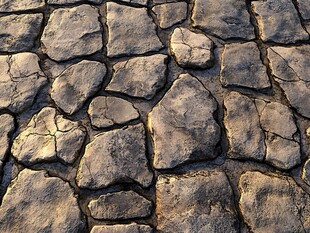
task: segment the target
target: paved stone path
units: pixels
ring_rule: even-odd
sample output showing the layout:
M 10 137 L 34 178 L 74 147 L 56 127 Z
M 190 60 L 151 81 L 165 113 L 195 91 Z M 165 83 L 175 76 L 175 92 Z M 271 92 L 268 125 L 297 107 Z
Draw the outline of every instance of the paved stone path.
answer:
M 194 233 L 305 233 L 310 231 L 310 0 L 112 0 L 0 0 L 0 233 L 34 232 L 72 233 L 79 232 L 104 233 L 149 233 L 153 232 Z

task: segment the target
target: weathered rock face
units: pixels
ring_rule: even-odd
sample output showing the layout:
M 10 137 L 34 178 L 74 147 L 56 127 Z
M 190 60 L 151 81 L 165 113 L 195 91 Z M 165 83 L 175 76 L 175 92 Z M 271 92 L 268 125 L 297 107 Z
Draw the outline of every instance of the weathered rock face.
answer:
M 103 0 L 83 0 L 85 1 L 81 0 L 47 0 L 47 3 L 53 5 L 66 5 L 78 3 L 87 1 L 88 2 L 97 4 L 101 4 Z
M 14 12 L 19 11 L 32 10 L 41 8 L 45 6 L 45 1 L 43 0 L 1 0 L 0 3 L 0 12 Z
M 128 3 L 135 4 L 143 6 L 147 6 L 148 0 L 119 0 L 119 1 Z
M 293 179 L 285 176 L 278 176 L 266 175 L 259 172 L 247 172 L 241 176 L 239 184 L 240 192 L 241 190 L 240 205 L 241 211 L 245 221 L 250 227 L 253 232 L 261 233 L 272 232 L 310 232 L 310 221 L 308 217 L 310 212 L 310 196 L 305 192 L 295 183 Z
M 96 93 L 99 89 L 102 83 L 107 71 L 105 64 L 98 62 L 84 60 L 80 62 L 69 67 L 62 73 L 56 78 L 52 86 L 51 92 L 51 96 L 57 105 L 59 107 L 68 114 L 73 114 L 81 108 L 87 99 Z
M 110 232 L 117 233 L 152 233 L 153 231 L 151 227 L 146 225 L 139 225 L 135 223 L 130 223 L 132 224 L 116 225 L 106 225 L 94 226 L 91 231 L 91 233 L 112 233 Z
M 136 181 L 144 187 L 147 187 L 152 183 L 153 175 L 148 168 L 148 162 L 145 154 L 146 150 L 145 145 L 145 133 L 143 124 L 133 126 L 129 126 L 125 128 L 110 131 L 97 135 L 93 141 L 86 146 L 85 153 L 81 160 L 76 178 L 78 186 L 82 188 L 97 189 L 103 188 L 115 183 Z
M 156 184 L 156 212 L 158 225 L 157 230 L 161 232 L 188 232 L 233 233 L 239 231 L 238 220 L 234 205 L 233 194 L 225 173 L 221 172 L 203 173 L 201 172 L 182 176 L 170 175 L 160 175 Z
M 217 156 L 215 152 L 215 148 L 220 138 L 220 128 L 214 119 L 213 115 L 217 108 L 217 103 L 208 90 L 195 78 L 187 74 L 183 74 L 174 82 L 171 88 L 157 105 L 153 109 L 149 114 L 148 119 L 154 147 L 154 157 L 153 166 L 158 169 L 172 168 L 186 162 L 207 159 L 211 159 Z
M 167 59 L 167 55 L 159 54 L 149 56 L 133 58 L 123 62 L 116 63 L 113 67 L 114 73 L 111 81 L 105 90 L 119 92 L 126 94 L 130 96 L 143 98 L 149 100 L 153 98 L 157 91 L 163 87 L 166 81 Z
M 2 114 L 4 115 L 0 115 L 0 162 L 3 162 L 7 153 L 9 149 L 10 136 L 15 129 L 14 123 L 14 119 L 11 115 L 7 114 Z M 1 168 L 0 171 L 1 173 Z
M 4 233 L 17 232 L 62 232 L 66 233 L 77 232 L 81 232 L 84 226 L 81 213 L 73 191 L 70 187 L 69 184 L 58 178 L 52 177 L 48 177 L 46 173 L 42 171 L 33 171 L 25 168 L 11 184 L 6 193 L 3 199 L 3 202 L 0 208 L 0 231 Z
M 147 52 L 160 50 L 163 46 L 156 33 L 156 27 L 152 19 L 147 13 L 147 8 L 135 8 L 117 4 L 112 2 L 107 2 L 107 23 L 109 36 L 108 40 L 107 49 L 107 55 L 110 57 L 125 55 L 143 54 Z
M 207 68 L 212 66 L 214 58 L 213 51 L 213 42 L 206 36 L 202 34 L 195 33 L 185 28 L 176 28 L 171 35 L 170 44 L 171 53 L 173 54 L 178 64 L 183 67 L 200 68 Z
M 92 6 L 84 4 L 73 8 L 61 8 L 53 11 L 45 28 L 41 38 L 42 48 L 43 52 L 47 54 L 51 58 L 57 61 L 68 60 L 80 56 L 90 55 L 102 49 L 102 28 L 99 20 L 99 13 L 98 9 Z
M 57 158 L 64 163 L 73 163 L 77 157 L 85 138 L 85 130 L 76 122 L 71 121 L 64 118 L 60 115 L 57 115 L 55 109 L 50 107 L 44 107 L 39 113 L 34 115 L 24 131 L 21 132 L 14 141 L 11 152 L 17 160 L 26 165 L 30 165 L 41 162 L 57 161 Z
M 310 6 L 308 1 L 306 0 L 297 0 L 298 6 L 299 11 L 301 15 L 304 20 L 309 20 L 310 18 Z

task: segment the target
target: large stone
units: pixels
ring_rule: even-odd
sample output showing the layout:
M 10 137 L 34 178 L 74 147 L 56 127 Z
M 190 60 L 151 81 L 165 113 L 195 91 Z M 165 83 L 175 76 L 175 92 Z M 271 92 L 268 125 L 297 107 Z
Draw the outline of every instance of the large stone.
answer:
M 35 54 L 26 52 L 7 56 L 5 55 L 0 56 L 0 78 L 1 76 L 0 85 L 0 109 L 8 109 L 13 112 L 18 113 L 23 111 L 32 105 L 37 94 L 40 89 L 46 84 L 47 84 L 47 80 L 44 74 L 41 70 L 39 64 L 39 57 Z
M 170 44 L 171 53 L 173 54 L 178 64 L 183 67 L 188 68 L 207 68 L 212 66 L 214 58 L 213 51 L 213 42 L 206 36 L 202 34 L 195 33 L 185 28 L 176 28 L 171 35 Z
M 81 3 L 86 1 L 87 2 L 98 4 L 101 4 L 103 0 L 47 0 L 47 3 L 53 5 L 67 5 L 72 4 Z
M 5 12 L 3 13 L 19 11 L 32 10 L 39 9 L 45 6 L 45 1 L 43 0 L 0 0 L 0 12 Z
M 250 22 L 250 16 L 247 10 L 246 2 L 242 0 L 220 0 L 216 1 L 212 0 L 194 0 L 194 6 L 191 18 L 193 22 L 193 26 L 203 29 L 206 33 L 218 36 L 224 39 L 238 38 L 243 39 L 250 40 L 255 38 L 254 29 Z
M 44 30 L 41 40 L 43 52 L 47 54 L 51 58 L 57 61 L 67 60 L 76 57 L 89 55 L 101 50 L 103 45 L 102 40 L 102 27 L 99 21 L 99 17 L 100 17 L 98 9 L 92 6 L 84 4 L 73 8 L 60 8 L 53 11 Z
M 116 183 L 136 181 L 144 187 L 148 186 L 152 183 L 153 175 L 148 166 L 148 162 L 146 157 L 145 134 L 144 126 L 140 124 L 121 129 L 114 130 L 103 133 L 97 135 L 94 140 L 87 145 L 79 166 L 76 179 L 77 183 L 80 188 L 97 189 L 103 188 Z
M 159 54 L 149 56 L 133 58 L 123 62 L 116 63 L 113 67 L 114 73 L 111 81 L 105 90 L 119 92 L 135 97 L 139 97 L 144 98 L 148 100 L 152 99 L 158 90 L 162 88 L 165 84 L 166 80 L 167 60 L 167 55 Z
M 301 15 L 304 20 L 310 20 L 310 5 L 308 0 L 297 0 L 298 6 L 299 11 Z
M 83 105 L 87 99 L 93 95 L 99 90 L 107 71 L 105 64 L 99 62 L 84 60 L 80 62 L 71 66 L 66 69 L 57 77 L 53 83 L 51 91 L 51 98 L 55 101 L 56 105 L 62 109 L 66 113 L 71 115 L 78 111 Z
M 96 200 L 91 201 L 88 205 L 90 212 L 92 217 L 96 219 L 106 219 L 111 220 L 122 219 L 126 219 L 146 217 L 150 215 L 152 210 L 152 203 L 148 200 L 133 191 L 123 191 L 115 193 L 111 193 L 104 195 L 102 195 Z
M 34 171 L 27 169 L 20 172 L 17 178 L 13 180 L 4 197 L 0 209 L 0 232 L 4 233 L 21 232 L 61 232 L 65 233 L 80 232 L 84 229 L 84 224 L 77 200 L 74 196 L 74 192 L 68 184 L 59 178 L 47 176 L 46 172 L 42 171 Z
M 267 0 L 265 1 L 251 1 L 253 11 L 254 11 L 258 24 L 260 36 L 264 42 L 273 42 L 286 44 L 289 43 L 294 43 L 301 40 L 309 40 L 309 35 L 303 28 L 301 24 L 300 19 L 294 5 L 291 0 Z
M 77 157 L 84 141 L 85 135 L 85 130 L 77 123 L 64 118 L 60 115 L 57 115 L 55 109 L 50 107 L 45 107 L 38 113 L 34 115 L 24 131 L 22 131 L 16 138 L 13 143 L 12 149 L 11 151 L 14 157 L 20 162 L 26 165 L 32 165 L 36 163 L 45 162 L 57 161 L 58 159 L 62 162 L 72 164 Z
M 241 193 L 240 202 L 240 208 L 245 221 L 252 231 L 256 233 L 301 232 L 310 232 L 310 221 L 309 217 L 310 211 L 310 197 L 303 189 L 296 184 L 292 178 L 284 176 L 278 176 L 263 174 L 260 172 L 254 171 L 256 172 L 247 172 L 241 176 L 239 184 L 239 189 Z
M 29 14 L 9 15 L 0 17 L 0 52 L 9 52 L 13 53 L 19 52 L 30 51 L 34 46 L 35 41 L 38 36 L 40 32 L 43 19 L 43 14 L 38 13 L 36 14 Z
M 151 132 L 154 148 L 154 157 L 153 166 L 158 169 L 163 169 L 172 168 L 186 162 L 215 158 L 217 154 L 215 151 L 216 146 L 220 139 L 220 128 L 213 116 L 217 108 L 217 103 L 208 90 L 195 78 L 187 74 L 182 74 L 173 84 L 171 88 L 157 105 L 153 109 L 149 114 L 148 119 L 149 128 Z
M 0 115 L 0 162 L 3 162 L 5 158 L 5 157 L 9 150 L 9 146 L 10 140 L 11 135 L 15 129 L 14 120 L 14 119 L 11 115 L 7 114 L 2 114 L 4 115 Z
M 107 46 L 107 55 L 110 57 L 125 55 L 142 54 L 152 51 L 156 51 L 160 50 L 163 46 L 156 33 L 156 27 L 152 19 L 147 12 L 147 8 L 138 8 L 130 7 L 118 4 L 111 2 L 107 2 L 107 18 L 108 34 L 109 36 Z
M 139 225 L 135 223 L 130 223 L 132 224 L 114 225 L 105 225 L 95 226 L 92 228 L 91 233 L 133 233 L 152 233 L 153 231 L 151 227 L 147 225 Z
M 240 87 L 244 87 L 256 89 L 261 89 L 270 88 L 271 86 L 267 73 L 267 69 L 263 64 L 260 58 L 260 52 L 257 46 L 254 42 L 247 42 L 249 43 L 230 44 L 226 44 L 222 55 L 221 66 L 221 83 L 226 87 L 235 86 Z
M 235 233 L 239 232 L 239 224 L 237 215 L 235 210 L 233 193 L 225 173 L 221 172 L 200 172 L 181 176 L 171 175 L 160 175 L 156 184 L 156 202 L 157 230 L 160 232 L 174 233 L 172 232 L 197 232 L 220 233 Z

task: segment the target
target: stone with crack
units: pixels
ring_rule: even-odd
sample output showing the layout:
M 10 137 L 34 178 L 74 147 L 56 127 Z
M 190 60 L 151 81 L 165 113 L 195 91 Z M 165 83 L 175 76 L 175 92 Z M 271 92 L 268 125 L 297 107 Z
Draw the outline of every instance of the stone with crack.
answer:
M 146 7 L 148 3 L 148 0 L 119 0 L 119 1 L 132 4 L 136 4 L 141 6 L 145 6 Z
M 94 226 L 91 231 L 91 233 L 112 233 L 110 232 L 117 233 L 153 233 L 153 229 L 149 226 L 148 225 L 144 225 L 133 223 L 129 224 L 124 224 L 106 225 Z
M 97 8 L 89 5 L 84 4 L 79 6 L 71 8 L 60 8 L 53 11 L 43 32 L 41 39 L 42 51 L 48 55 L 52 59 L 58 61 L 68 60 L 73 58 L 92 54 L 101 50 L 103 45 L 102 38 L 102 27 L 99 21 L 99 12 Z
M 13 156 L 20 162 L 26 165 L 32 165 L 37 163 L 57 161 L 59 160 L 66 164 L 72 164 L 78 156 L 86 135 L 85 129 L 76 122 L 71 121 L 56 113 L 56 109 L 49 107 L 45 107 L 38 113 L 34 115 L 28 124 L 25 130 L 23 130 L 15 139 L 11 151 Z
M 47 3 L 51 5 L 66 5 L 80 3 L 86 2 L 84 1 L 82 0 L 47 0 Z M 86 1 L 87 2 L 97 4 L 101 4 L 103 0 L 86 0 Z
M 120 129 L 113 130 L 99 134 L 86 146 L 85 152 L 80 162 L 76 179 L 77 183 L 80 188 L 96 189 L 100 189 L 116 183 L 132 183 L 133 181 L 139 183 L 142 187 L 147 187 L 152 183 L 153 175 L 148 166 L 148 162 L 146 157 L 145 132 L 143 124 L 137 124 L 139 125 L 130 126 Z
M 2 163 L 6 157 L 7 154 L 9 150 L 10 144 L 11 135 L 15 129 L 14 121 L 14 117 L 9 114 L 3 114 L 1 115 L 0 116 L 0 163 Z
M 1 0 L 0 3 L 0 12 L 3 13 L 21 11 L 31 10 L 35 10 L 43 8 L 45 5 L 45 1 L 43 0 Z
M 201 160 L 212 159 L 217 156 L 216 150 L 216 146 L 220 139 L 220 128 L 213 116 L 217 108 L 217 103 L 209 91 L 194 77 L 187 74 L 182 74 L 173 84 L 171 88 L 157 105 L 153 109 L 148 116 L 148 126 L 150 130 L 154 148 L 154 155 L 153 166 L 157 169 L 164 169 L 173 168 L 183 163 Z
M 299 11 L 301 15 L 304 20 L 310 20 L 310 5 L 308 0 L 297 0 L 298 6 Z

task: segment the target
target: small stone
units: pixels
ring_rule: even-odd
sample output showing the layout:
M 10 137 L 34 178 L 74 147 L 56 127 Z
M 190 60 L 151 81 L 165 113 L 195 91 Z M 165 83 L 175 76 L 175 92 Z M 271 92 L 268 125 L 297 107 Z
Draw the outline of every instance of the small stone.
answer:
M 213 48 L 213 42 L 206 36 L 202 34 L 195 33 L 185 28 L 176 28 L 171 35 L 170 44 L 171 53 L 173 54 L 176 60 L 179 65 L 185 68 L 207 68 L 212 66 L 214 61 Z
M 111 81 L 105 90 L 119 92 L 126 94 L 130 96 L 143 98 L 148 100 L 152 99 L 157 92 L 164 86 L 166 81 L 167 63 L 167 55 L 159 54 L 149 56 L 133 58 L 123 62 L 116 63 L 113 67 L 113 76 Z
M 146 225 L 139 225 L 135 223 L 130 223 L 132 224 L 114 225 L 106 225 L 94 226 L 91 231 L 91 233 L 133 233 L 152 233 L 153 231 L 153 230 L 150 226 Z
M 197 232 L 220 233 L 235 233 L 239 232 L 239 221 L 235 210 L 233 193 L 225 173 L 221 172 L 200 172 L 181 176 L 171 175 L 160 175 L 156 184 L 156 204 L 157 228 L 158 232 Z
M 134 107 L 132 103 L 123 99 L 115 97 L 109 97 L 101 96 L 93 99 L 89 106 L 88 111 L 92 125 L 98 128 L 110 127 L 116 124 L 120 125 L 128 123 L 129 121 L 137 119 L 140 116 L 138 112 Z
M 251 88 L 257 90 L 269 88 L 272 87 L 268 77 L 266 68 L 263 64 L 260 58 L 260 54 L 259 50 L 257 46 L 254 42 L 247 42 L 249 43 L 230 44 L 226 44 L 222 55 L 220 79 L 223 86 L 226 87 L 234 86 Z
M 0 115 L 0 162 L 2 163 L 4 160 L 8 152 L 9 148 L 9 144 L 11 135 L 15 129 L 14 121 L 14 117 L 8 114 L 2 114 L 4 115 Z M 0 170 L 1 172 L 1 168 Z
M 185 2 L 178 2 L 174 3 L 169 3 L 165 4 L 157 5 L 152 8 L 152 10 L 155 14 L 159 22 L 159 26 L 164 29 L 168 28 L 172 26 L 185 20 L 187 16 L 187 3 Z
M 44 30 L 41 40 L 42 46 L 42 51 L 48 55 L 52 60 L 61 61 L 71 59 L 76 57 L 89 55 L 101 50 L 103 45 L 102 40 L 102 27 L 99 21 L 99 12 L 97 8 L 86 4 L 71 8 L 60 8 L 53 11 Z
M 146 217 L 150 215 L 152 210 L 152 203 L 148 200 L 133 191 L 121 191 L 123 192 L 111 193 L 104 195 L 102 195 L 96 200 L 91 201 L 88 205 L 90 212 L 92 217 L 96 219 L 106 219 L 110 220 L 138 218 Z
M 299 11 L 301 15 L 304 20 L 310 20 L 310 5 L 308 0 L 297 0 Z
M 156 33 L 156 26 L 153 21 L 151 17 L 147 14 L 147 8 L 138 8 L 130 7 L 118 4 L 111 2 L 107 2 L 107 18 L 108 34 L 109 36 L 107 46 L 107 55 L 110 57 L 125 55 L 143 54 L 147 52 L 154 51 L 159 51 L 163 46 Z
M 90 3 L 101 4 L 103 0 L 83 0 L 85 1 L 81 0 L 47 0 L 47 3 L 51 5 L 67 5 L 72 4 L 81 3 L 86 1 Z
M 267 0 L 265 1 L 251 1 L 253 11 L 254 11 L 258 24 L 260 36 L 264 42 L 270 42 L 281 43 L 285 44 L 297 42 L 301 40 L 309 40 L 309 34 L 304 30 L 302 26 L 297 12 L 291 0 Z
M 78 232 L 82 232 L 85 225 L 77 200 L 74 196 L 74 192 L 67 182 L 65 182 L 59 178 L 47 176 L 46 172 L 42 171 L 33 171 L 28 169 L 24 169 L 11 184 L 3 198 L 2 204 L 0 210 L 0 232 L 4 233 L 19 232 L 61 232 L 65 233 Z
M 97 135 L 94 140 L 87 145 L 79 166 L 76 179 L 77 183 L 80 188 L 97 189 L 103 188 L 116 183 L 136 181 L 144 187 L 148 187 L 151 183 L 153 178 L 153 174 L 148 167 L 148 162 L 146 157 L 145 134 L 144 126 L 139 124 L 121 129 L 114 130 L 103 133 Z
M 55 101 L 56 105 L 69 115 L 73 114 L 79 110 L 83 105 L 87 99 L 95 94 L 99 89 L 102 83 L 107 71 L 105 64 L 98 62 L 84 60 L 80 62 L 69 67 L 57 77 L 53 83 L 51 91 L 51 98 Z
M 217 103 L 209 91 L 195 78 L 187 74 L 182 74 L 173 84 L 171 88 L 157 105 L 153 109 L 148 116 L 148 122 L 154 147 L 154 157 L 153 166 L 158 169 L 162 169 L 173 168 L 186 162 L 202 160 L 215 158 L 217 155 L 216 151 L 216 146 L 220 139 L 220 128 L 213 116 L 217 108 Z
M 1 0 L 0 3 L 0 12 L 3 13 L 20 11 L 33 10 L 43 8 L 45 5 L 45 1 L 43 0 Z

